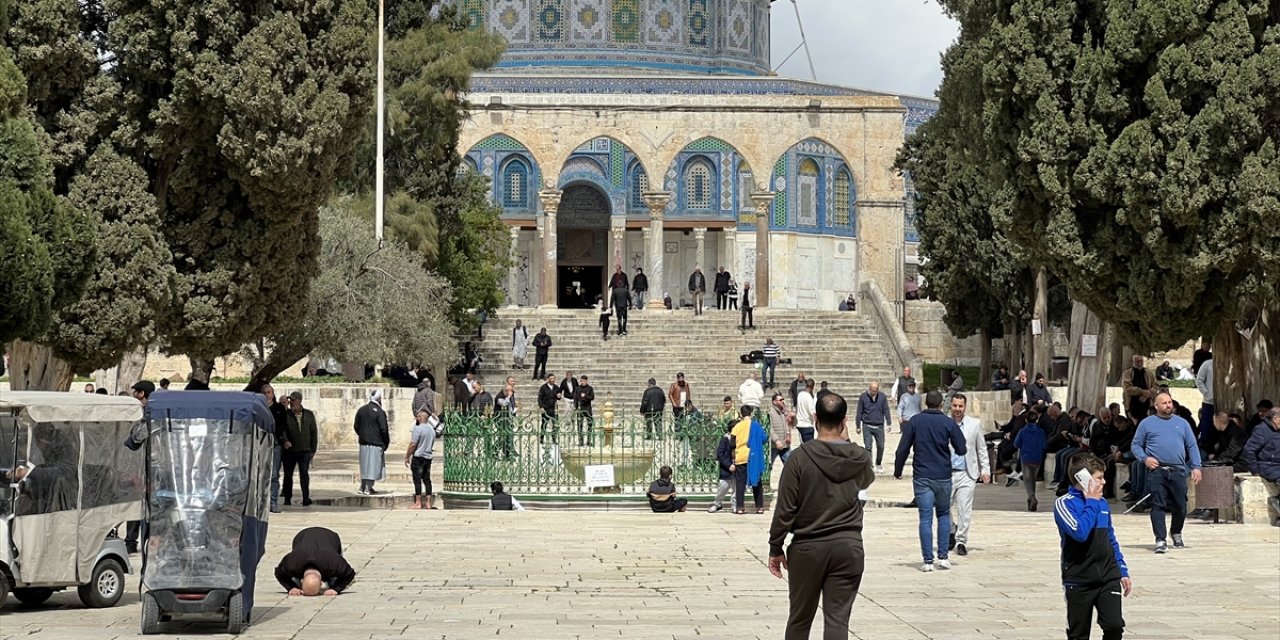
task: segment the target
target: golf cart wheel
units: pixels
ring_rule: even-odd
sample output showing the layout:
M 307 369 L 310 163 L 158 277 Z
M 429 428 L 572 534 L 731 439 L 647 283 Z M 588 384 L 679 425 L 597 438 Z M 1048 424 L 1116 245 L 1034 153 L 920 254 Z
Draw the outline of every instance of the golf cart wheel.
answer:
M 107 608 L 116 605 L 122 597 L 125 586 L 124 570 L 116 559 L 104 558 L 97 563 L 94 569 L 89 582 L 78 587 L 78 594 L 80 599 L 85 606 L 91 608 Z
M 36 606 L 44 603 L 53 595 L 54 590 L 50 588 L 18 588 L 13 590 L 13 594 L 21 603 L 31 606 Z
M 141 594 L 142 606 L 141 632 L 144 636 L 159 633 L 160 616 L 161 616 L 159 604 L 154 596 L 150 593 L 145 593 Z
M 227 631 L 230 634 L 238 634 L 242 632 L 246 625 L 244 597 L 242 592 L 237 591 L 230 596 L 227 607 L 228 612 Z

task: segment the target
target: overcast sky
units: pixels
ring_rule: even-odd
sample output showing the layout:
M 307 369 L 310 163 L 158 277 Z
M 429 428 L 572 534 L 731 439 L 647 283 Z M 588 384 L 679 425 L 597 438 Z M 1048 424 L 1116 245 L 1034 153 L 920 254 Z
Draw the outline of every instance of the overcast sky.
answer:
M 945 16 L 935 0 L 795 0 L 798 5 L 818 81 L 866 89 L 932 97 L 941 80 L 940 55 L 957 36 L 958 25 Z M 808 80 L 811 76 L 803 48 L 779 68 L 779 64 L 802 42 L 792 0 L 776 0 L 772 6 L 772 64 L 781 76 Z

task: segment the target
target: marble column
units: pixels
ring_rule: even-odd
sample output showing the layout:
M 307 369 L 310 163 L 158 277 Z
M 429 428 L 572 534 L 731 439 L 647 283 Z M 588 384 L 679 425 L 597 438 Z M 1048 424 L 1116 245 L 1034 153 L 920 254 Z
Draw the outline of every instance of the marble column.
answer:
M 518 246 L 521 228 L 518 226 L 512 226 L 509 230 L 510 236 L 509 259 L 509 270 L 507 282 L 507 308 L 514 308 L 518 306 L 517 300 L 518 296 Z
M 737 241 L 736 237 L 737 231 L 735 228 L 726 228 L 722 230 L 723 238 L 723 242 L 721 256 L 721 262 L 731 274 L 741 287 L 741 275 L 737 261 Z
M 695 256 L 695 266 L 703 269 L 704 274 L 715 272 L 715 268 L 709 269 L 704 265 L 705 259 L 705 240 L 706 228 L 693 228 L 696 245 Z
M 755 296 L 753 307 L 767 307 L 769 303 L 770 281 L 769 275 L 770 251 L 769 231 L 771 224 L 772 204 L 776 194 L 772 192 L 753 192 L 750 196 L 756 208 L 756 254 L 755 277 L 756 281 L 754 289 Z
M 557 215 L 562 193 L 559 189 L 547 189 L 539 192 L 539 198 L 543 207 L 544 221 L 541 233 L 542 265 L 542 275 L 540 291 L 540 307 L 557 308 L 558 280 Z
M 617 219 L 611 228 L 613 243 L 612 261 L 608 267 L 606 277 L 611 277 L 615 267 L 621 265 L 626 272 L 625 255 L 625 219 Z
M 653 309 L 664 309 L 663 296 L 665 289 L 664 275 L 665 247 L 663 232 L 663 220 L 665 208 L 672 198 L 672 194 L 668 192 L 647 192 L 642 197 L 649 210 L 650 218 L 649 226 L 647 230 L 645 251 L 648 259 L 647 272 L 649 284 L 649 301 L 645 307 Z

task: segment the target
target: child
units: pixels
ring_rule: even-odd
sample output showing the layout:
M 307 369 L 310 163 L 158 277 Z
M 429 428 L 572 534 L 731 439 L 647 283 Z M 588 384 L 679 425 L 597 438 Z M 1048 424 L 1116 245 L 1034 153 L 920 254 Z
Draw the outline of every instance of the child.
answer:
M 1105 464 L 1093 454 L 1081 453 L 1070 458 L 1068 472 L 1071 483 L 1068 493 L 1058 498 L 1055 504 L 1055 518 L 1061 541 L 1061 565 L 1068 619 L 1067 640 L 1089 640 L 1094 608 L 1098 610 L 1098 623 L 1103 631 L 1103 640 L 1119 640 L 1123 637 L 1122 596 L 1127 597 L 1132 590 L 1132 582 L 1113 529 L 1108 503 L 1101 498 L 1104 485 Z M 1087 469 L 1093 478 L 1083 487 L 1075 477 L 1081 469 Z
M 916 392 L 916 382 L 913 380 L 907 384 L 906 392 L 900 395 L 898 407 L 900 427 L 904 428 L 907 422 L 913 417 L 921 412 L 919 395 Z M 890 428 L 885 431 L 891 431 Z
M 1023 480 L 1026 490 L 1028 511 L 1033 512 L 1037 511 L 1038 501 L 1035 494 L 1038 471 L 1044 459 L 1047 440 L 1045 433 L 1036 421 L 1028 420 L 1026 425 L 1019 431 L 1014 441 L 1014 445 L 1018 450 L 1022 468 Z
M 717 444 L 715 455 L 718 462 L 719 472 L 719 482 L 716 495 L 711 506 L 708 510 L 709 513 L 715 513 L 722 510 L 724 501 L 733 487 L 733 472 L 731 468 L 734 462 L 734 441 L 731 432 L 726 431 Z
M 520 502 L 513 496 L 505 492 L 503 483 L 495 481 L 490 486 L 493 495 L 490 499 L 490 510 L 507 511 L 525 511 Z
M 688 499 L 677 497 L 676 485 L 671 480 L 673 471 L 669 465 L 660 467 L 660 478 L 656 480 L 650 485 L 647 495 L 652 511 L 658 513 L 685 512 L 688 503 Z

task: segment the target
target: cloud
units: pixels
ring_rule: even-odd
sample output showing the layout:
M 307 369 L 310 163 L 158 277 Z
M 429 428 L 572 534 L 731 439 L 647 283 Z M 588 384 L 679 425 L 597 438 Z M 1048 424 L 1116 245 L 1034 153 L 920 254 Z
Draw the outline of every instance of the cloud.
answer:
M 941 81 L 940 55 L 958 35 L 958 24 L 945 16 L 935 0 L 797 0 L 818 81 L 864 89 L 932 97 Z M 779 65 L 802 41 L 792 0 L 778 0 L 772 4 L 771 28 L 772 64 L 782 76 L 804 79 L 811 77 L 804 50 L 796 51 L 785 64 Z

